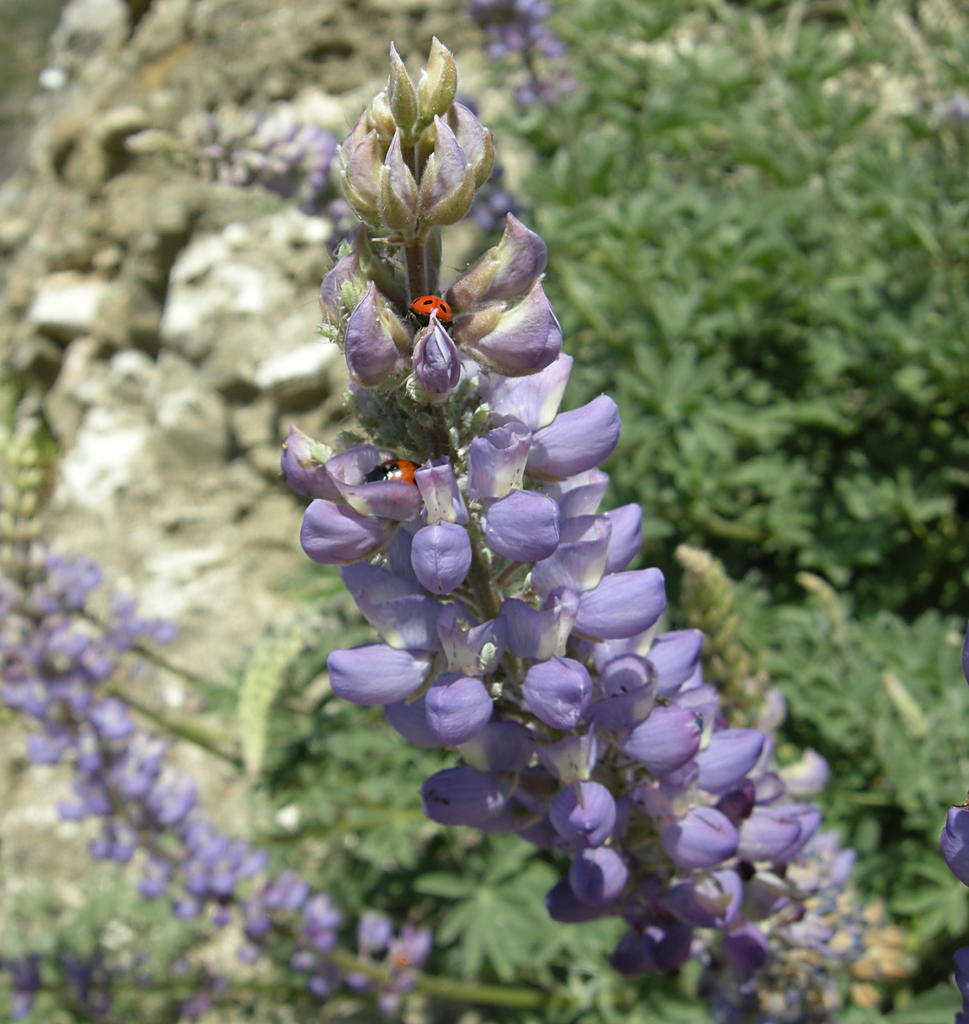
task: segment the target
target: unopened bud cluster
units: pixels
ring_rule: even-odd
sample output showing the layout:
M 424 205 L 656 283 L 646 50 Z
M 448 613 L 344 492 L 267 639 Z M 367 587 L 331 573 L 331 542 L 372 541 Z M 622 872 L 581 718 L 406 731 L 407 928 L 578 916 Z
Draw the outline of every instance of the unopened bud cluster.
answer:
M 376 232 L 410 241 L 423 240 L 431 228 L 454 223 L 468 214 L 475 190 L 486 181 L 492 169 L 494 154 L 491 136 L 466 105 L 456 102 L 457 74 L 453 57 L 443 45 L 434 39 L 428 61 L 415 86 L 395 48 L 391 49 L 391 70 L 386 88 L 376 95 L 339 150 L 342 190 L 356 214 Z
M 565 923 L 619 915 L 628 925 L 611 958 L 615 969 L 629 974 L 673 970 L 702 952 L 751 978 L 794 946 L 829 955 L 832 932 L 811 910 L 841 888 L 854 856 L 818 830 L 822 813 L 802 797 L 823 786 L 827 766 L 817 757 L 789 780 L 774 765 L 772 735 L 759 728 L 731 728 L 714 687 L 703 678 L 699 630 L 660 631 L 666 592 L 661 570 L 627 568 L 640 552 L 642 511 L 637 505 L 599 511 L 609 478 L 598 467 L 616 447 L 621 427 L 616 404 L 605 394 L 575 410 L 558 412 L 573 362 L 561 352 L 562 333 L 541 287 L 547 251 L 540 237 L 509 215 L 502 239 L 445 289 L 437 289 L 440 250 L 435 229 L 459 217 L 491 159 L 491 135 L 451 101 L 456 85 L 452 56 L 435 40 L 428 68 L 415 86 L 392 50 L 390 79 L 341 148 L 346 194 L 366 224 L 323 282 L 320 294 L 327 334 L 344 347 L 356 413 L 372 439 L 334 453 L 293 427 L 283 449 L 282 470 L 292 489 L 309 498 L 299 539 L 315 562 L 342 566 L 343 581 L 380 640 L 330 654 L 328 665 L 334 693 L 360 705 L 383 705 L 391 727 L 418 746 L 455 748 L 463 762 L 435 774 L 423 785 L 424 812 L 436 822 L 510 833 L 568 858 L 568 869 L 545 897 L 550 915 Z M 426 327 L 408 309 L 429 312 Z

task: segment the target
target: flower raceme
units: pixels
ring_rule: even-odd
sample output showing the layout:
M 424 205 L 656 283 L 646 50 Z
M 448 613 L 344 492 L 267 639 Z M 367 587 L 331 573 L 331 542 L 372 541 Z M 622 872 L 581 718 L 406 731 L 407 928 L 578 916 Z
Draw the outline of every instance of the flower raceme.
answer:
M 615 450 L 621 428 L 616 403 L 604 394 L 578 409 L 558 411 L 573 364 L 541 284 L 547 253 L 541 238 L 509 214 L 502 238 L 442 293 L 453 315 L 449 325 L 431 314 L 427 327 L 407 322 L 408 302 L 438 287 L 439 228 L 466 213 L 489 159 L 491 135 L 452 98 L 457 81 L 450 53 L 435 40 L 428 67 L 415 87 L 392 50 L 390 78 L 341 148 L 347 197 L 365 223 L 321 285 L 324 333 L 342 345 L 351 379 L 350 398 L 371 440 L 334 453 L 292 426 L 282 454 L 282 472 L 294 491 L 311 499 L 299 535 L 305 554 L 320 564 L 339 565 L 346 586 L 379 639 L 328 657 L 333 692 L 359 705 L 382 705 L 392 728 L 418 746 L 456 748 L 463 762 L 433 775 L 422 787 L 425 813 L 439 823 L 517 834 L 537 846 L 566 854 L 570 867 L 545 898 L 551 917 L 568 923 L 619 914 L 629 927 L 611 958 L 619 972 L 642 973 L 674 969 L 706 947 L 701 934 L 720 933 L 718 954 L 738 970 L 754 973 L 770 958 L 768 938 L 826 951 L 831 929 L 810 927 L 809 897 L 842 887 L 850 857 L 839 856 L 844 872 L 801 871 L 819 839 L 820 811 L 789 794 L 772 761 L 772 739 L 757 728 L 729 728 L 714 687 L 702 677 L 699 631 L 659 629 L 666 604 L 664 576 L 657 568 L 630 568 L 640 551 L 642 511 L 636 504 L 600 511 L 609 477 L 598 467 Z M 382 473 L 379 467 L 400 456 L 417 463 L 412 482 Z

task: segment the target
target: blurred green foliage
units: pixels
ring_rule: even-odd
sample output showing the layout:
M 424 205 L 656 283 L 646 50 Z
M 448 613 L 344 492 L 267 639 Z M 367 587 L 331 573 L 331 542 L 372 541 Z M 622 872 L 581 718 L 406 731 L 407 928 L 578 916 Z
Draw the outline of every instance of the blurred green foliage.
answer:
M 615 498 L 645 503 L 652 561 L 670 568 L 670 540 L 704 544 L 737 576 L 758 567 L 777 598 L 796 596 L 795 571 L 810 568 L 852 592 L 860 611 L 890 608 L 913 614 L 928 606 L 957 611 L 969 604 L 969 289 L 969 125 L 945 118 L 935 107 L 969 84 L 969 17 L 952 3 L 799 3 L 766 5 L 600 0 L 566 4 L 555 28 L 565 37 L 578 87 L 551 112 L 535 109 L 500 126 L 499 139 L 516 131 L 536 158 L 525 187 L 551 255 L 547 288 L 563 324 L 568 349 L 582 367 L 572 398 L 582 401 L 603 390 L 617 398 L 625 427 L 613 468 Z

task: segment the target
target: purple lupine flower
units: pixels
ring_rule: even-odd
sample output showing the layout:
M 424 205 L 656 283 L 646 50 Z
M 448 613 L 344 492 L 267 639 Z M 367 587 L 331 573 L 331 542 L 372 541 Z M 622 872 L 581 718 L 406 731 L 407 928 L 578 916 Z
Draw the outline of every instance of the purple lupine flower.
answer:
M 92 857 L 125 862 L 138 858 L 141 863 L 140 895 L 149 900 L 166 895 L 173 915 L 219 928 L 238 920 L 247 941 L 239 955 L 246 960 L 292 948 L 292 963 L 307 973 L 307 989 L 321 998 L 343 982 L 342 974 L 329 959 L 343 916 L 329 898 L 293 872 L 268 875 L 268 853 L 223 834 L 199 810 L 196 783 L 167 763 L 166 744 L 139 728 L 122 697 L 104 692 L 125 663 L 122 656 L 153 641 L 170 640 L 174 632 L 157 621 L 142 617 L 131 599 L 110 601 L 111 618 L 100 633 L 92 630 L 89 597 L 101 581 L 88 562 L 47 557 L 40 547 L 29 553 L 20 576 L 0 572 L 3 617 L 0 621 L 0 667 L 8 706 L 33 719 L 37 730 L 29 744 L 37 761 L 69 763 L 74 772 L 73 798 L 60 804 L 63 818 L 97 820 L 98 830 L 89 847 Z M 93 1019 L 104 1015 L 110 1006 L 112 973 L 100 960 L 84 960 L 65 954 L 58 972 L 75 1005 Z M 0 968 L 11 974 L 13 1018 L 25 1017 L 42 982 L 38 957 L 0 960 Z M 401 939 L 414 945 L 408 969 L 393 967 L 397 995 L 408 990 L 430 944 L 430 933 L 423 929 L 415 939 L 405 925 Z M 203 1012 L 223 983 L 201 987 L 183 1008 L 189 1015 Z M 357 583 L 377 604 L 387 588 L 372 577 Z M 491 715 L 490 698 L 478 699 L 478 717 Z
M 209 114 L 196 132 L 192 143 L 202 173 L 211 180 L 236 187 L 259 186 L 283 198 L 295 200 L 300 210 L 310 215 L 318 215 L 330 206 L 337 197 L 331 181 L 331 171 L 337 148 L 336 138 L 320 126 L 300 122 L 283 112 L 271 114 L 224 109 L 218 113 Z M 342 218 L 341 208 L 328 210 L 334 222 Z
M 456 746 L 459 759 L 423 783 L 424 813 L 437 823 L 516 833 L 543 849 L 569 855 L 568 869 L 545 897 L 555 920 L 579 922 L 614 913 L 628 925 L 611 961 L 623 973 L 675 970 L 696 952 L 746 980 L 776 962 L 778 943 L 835 954 L 820 914 L 806 908 L 843 887 L 851 857 L 820 840 L 818 809 L 792 800 L 818 780 L 788 790 L 773 762 L 773 743 L 763 729 L 732 727 L 715 687 L 704 680 L 698 629 L 660 630 L 666 605 L 665 578 L 658 568 L 632 568 L 641 550 L 642 510 L 634 504 L 600 512 L 609 477 L 599 467 L 619 443 L 620 423 L 615 401 L 603 394 L 579 409 L 559 411 L 573 362 L 561 352 L 562 331 L 541 285 L 548 252 L 539 236 L 509 214 L 502 238 L 447 288 L 441 281 L 437 230 L 464 215 L 493 165 L 490 136 L 467 107 L 453 102 L 457 76 L 449 53 L 435 41 L 428 75 L 416 87 L 394 51 L 388 88 L 374 99 L 340 149 L 344 194 L 364 224 L 320 291 L 330 338 L 342 344 L 355 379 L 349 394 L 374 442 L 334 455 L 295 435 L 283 471 L 294 490 L 313 499 L 304 519 L 302 542 L 315 560 L 343 562 L 346 585 L 382 641 L 329 655 L 333 692 L 361 705 L 382 704 L 394 730 L 422 747 Z M 435 291 L 443 296 L 453 315 L 398 336 L 412 299 Z M 413 478 L 384 491 L 373 480 L 392 452 L 415 460 Z M 362 303 L 368 318 L 362 335 L 354 318 Z M 389 317 L 381 336 L 376 309 Z M 816 870 L 827 853 L 832 871 Z

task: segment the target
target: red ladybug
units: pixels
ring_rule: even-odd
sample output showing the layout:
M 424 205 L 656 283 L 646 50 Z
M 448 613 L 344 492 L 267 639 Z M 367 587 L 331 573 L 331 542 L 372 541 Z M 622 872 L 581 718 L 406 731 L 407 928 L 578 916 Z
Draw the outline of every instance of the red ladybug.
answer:
M 429 318 L 432 312 L 436 312 L 438 320 L 443 323 L 450 323 L 452 319 L 452 311 L 450 306 L 443 298 L 432 295 L 423 295 L 415 298 L 410 304 L 411 311 L 420 316 Z
M 368 472 L 364 478 L 364 483 L 370 483 L 384 481 L 401 481 L 414 484 L 415 480 L 414 475 L 419 466 L 411 460 L 403 459 L 392 459 L 380 463 Z

